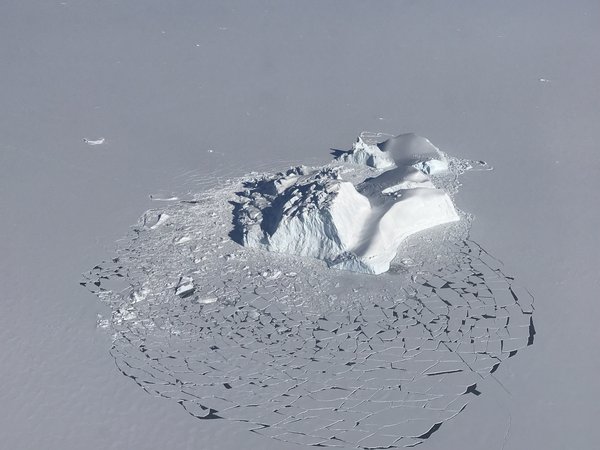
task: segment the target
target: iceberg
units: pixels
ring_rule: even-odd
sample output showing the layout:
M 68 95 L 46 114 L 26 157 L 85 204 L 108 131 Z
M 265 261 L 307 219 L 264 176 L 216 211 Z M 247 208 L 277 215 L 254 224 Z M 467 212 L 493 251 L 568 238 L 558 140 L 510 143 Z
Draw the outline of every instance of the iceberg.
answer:
M 401 243 L 411 235 L 443 224 L 458 221 L 459 216 L 448 193 L 436 187 L 431 177 L 448 171 L 448 157 L 425 138 L 412 134 L 403 134 L 378 143 L 360 136 L 351 150 L 342 154 L 331 164 L 318 168 L 296 167 L 287 171 L 248 182 L 244 191 L 239 193 L 239 202 L 234 210 L 237 239 L 242 245 L 275 252 L 322 259 L 332 268 L 372 274 L 380 274 L 388 271 Z

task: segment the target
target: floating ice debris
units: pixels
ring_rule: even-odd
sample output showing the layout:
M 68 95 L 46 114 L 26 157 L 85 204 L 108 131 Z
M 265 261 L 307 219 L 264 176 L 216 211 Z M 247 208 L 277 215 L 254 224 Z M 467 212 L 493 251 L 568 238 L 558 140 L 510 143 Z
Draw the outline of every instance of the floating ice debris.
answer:
M 179 197 L 175 196 L 166 198 L 157 197 L 153 195 L 150 195 L 149 198 L 153 201 L 166 201 L 164 202 L 176 201 L 180 200 Z
M 110 321 L 109 319 L 105 319 L 101 314 L 97 314 L 97 327 L 100 328 L 109 328 L 110 326 Z
M 351 151 L 340 156 L 338 161 L 387 170 L 380 172 L 363 172 L 363 177 L 354 183 L 343 179 L 352 169 L 328 166 L 317 168 L 296 167 L 286 172 L 263 178 L 246 184 L 234 217 L 240 233 L 239 239 L 243 245 L 279 252 L 324 259 L 331 267 L 360 272 L 379 274 L 388 270 L 400 244 L 409 236 L 436 226 L 460 220 L 448 193 L 434 185 L 431 176 L 449 172 L 448 158 L 427 139 L 413 134 L 404 134 L 376 144 L 359 137 Z
M 174 242 L 177 244 L 183 244 L 191 241 L 192 240 L 190 236 L 181 236 L 183 237 L 178 237 Z
M 105 142 L 105 138 L 101 138 L 93 140 L 87 139 L 88 138 L 83 138 L 83 142 L 87 144 L 92 146 L 99 145 L 103 144 Z
M 167 214 L 162 213 L 158 215 L 158 219 L 156 223 L 149 228 L 153 230 L 158 228 L 166 223 L 170 216 Z
M 177 285 L 175 290 L 175 294 L 181 297 L 186 297 L 192 294 L 195 289 L 193 279 L 190 277 L 181 277 Z
M 233 211 L 253 199 L 243 194 L 232 207 L 236 194 L 260 182 L 275 196 L 301 185 L 322 204 L 340 183 L 349 183 L 357 193 L 382 203 L 417 190 L 455 192 L 456 177 L 474 163 L 447 157 L 449 174 L 429 175 L 411 165 L 400 180 L 395 168 L 381 169 L 339 161 L 324 169 L 295 168 L 284 177 L 268 175 L 233 180 L 197 195 L 193 201 L 167 203 L 163 209 L 147 211 L 119 244 L 116 257 L 91 269 L 81 283 L 110 308 L 111 314 L 97 323 L 114 334 L 111 352 L 119 369 L 149 393 L 178 402 L 190 415 L 204 420 L 237 420 L 259 435 L 304 446 L 372 448 L 414 447 L 442 431 L 473 400 L 485 394 L 486 380 L 499 366 L 534 343 L 533 298 L 510 277 L 504 274 L 500 262 L 468 238 L 470 216 L 455 210 L 462 220 L 410 236 L 401 245 L 388 273 L 374 276 L 329 269 L 322 260 L 244 247 L 228 238 L 239 231 L 230 221 Z M 328 189 L 310 191 L 309 179 Z M 283 210 L 299 207 L 294 202 Z
M 149 290 L 143 288 L 139 290 L 133 290 L 130 295 L 129 298 L 133 304 L 144 300 L 149 293 Z

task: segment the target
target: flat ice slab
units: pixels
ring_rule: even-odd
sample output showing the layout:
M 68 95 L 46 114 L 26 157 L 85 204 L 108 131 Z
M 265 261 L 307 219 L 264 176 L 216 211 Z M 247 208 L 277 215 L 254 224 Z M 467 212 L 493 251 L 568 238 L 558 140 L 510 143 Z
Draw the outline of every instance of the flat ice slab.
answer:
M 238 237 L 243 245 L 272 251 L 322 259 L 331 267 L 365 273 L 380 274 L 388 270 L 400 244 L 411 235 L 436 226 L 460 220 L 448 193 L 434 185 L 430 176 L 448 171 L 448 158 L 427 139 L 413 134 L 403 134 L 378 143 L 360 136 L 351 150 L 340 155 L 333 164 L 317 168 L 296 167 L 288 171 L 249 182 L 244 192 L 240 193 L 240 201 L 234 212 Z

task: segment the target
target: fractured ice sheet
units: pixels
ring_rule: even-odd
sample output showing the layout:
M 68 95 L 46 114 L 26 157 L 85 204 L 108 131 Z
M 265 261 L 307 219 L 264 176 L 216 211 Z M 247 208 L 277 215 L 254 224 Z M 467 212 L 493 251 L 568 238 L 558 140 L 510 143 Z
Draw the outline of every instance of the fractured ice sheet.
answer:
M 115 334 L 111 351 L 120 370 L 151 394 L 178 401 L 189 414 L 202 419 L 223 419 L 245 422 L 249 430 L 274 439 L 306 445 L 369 448 L 411 447 L 425 441 L 482 392 L 479 384 L 504 361 L 534 342 L 533 298 L 500 270 L 502 265 L 468 237 L 468 216 L 452 226 L 413 237 L 402 249 L 402 258 L 394 262 L 389 273 L 375 276 L 328 269 L 323 261 L 267 252 L 238 245 L 229 238 L 232 194 L 240 189 L 243 179 L 217 189 L 209 190 L 188 201 L 180 201 L 146 213 L 120 245 L 115 259 L 94 267 L 81 282 L 111 307 L 112 315 L 100 323 Z

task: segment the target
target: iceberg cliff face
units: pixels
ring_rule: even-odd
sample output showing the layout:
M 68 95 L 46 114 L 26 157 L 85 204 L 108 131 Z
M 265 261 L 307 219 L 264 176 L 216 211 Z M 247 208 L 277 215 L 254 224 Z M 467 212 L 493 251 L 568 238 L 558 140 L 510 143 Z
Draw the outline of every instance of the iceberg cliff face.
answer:
M 338 158 L 337 164 L 311 169 L 300 167 L 249 183 L 241 194 L 234 218 L 243 245 L 265 249 L 271 251 L 324 259 L 330 267 L 366 273 L 379 274 L 387 271 L 402 241 L 413 234 L 439 225 L 460 220 L 451 199 L 445 191 L 436 188 L 429 175 L 448 170 L 448 161 L 445 155 L 426 139 L 412 134 L 394 137 L 379 144 L 359 138 L 351 150 Z M 377 176 L 364 178 L 354 184 L 341 176 L 355 171 L 362 166 L 366 166 L 381 170 L 369 173 Z
M 339 179 L 336 169 L 309 170 L 302 168 L 295 168 L 284 174 L 280 174 L 268 183 L 258 183 L 255 188 L 248 191 L 238 216 L 243 222 L 243 244 L 253 247 L 262 247 L 271 251 L 313 257 L 326 260 L 350 249 L 355 245 L 359 234 L 357 227 L 357 216 L 361 217 L 369 215 L 371 207 L 368 199 L 356 191 L 352 183 Z M 267 188 L 271 183 L 281 188 L 273 190 Z

